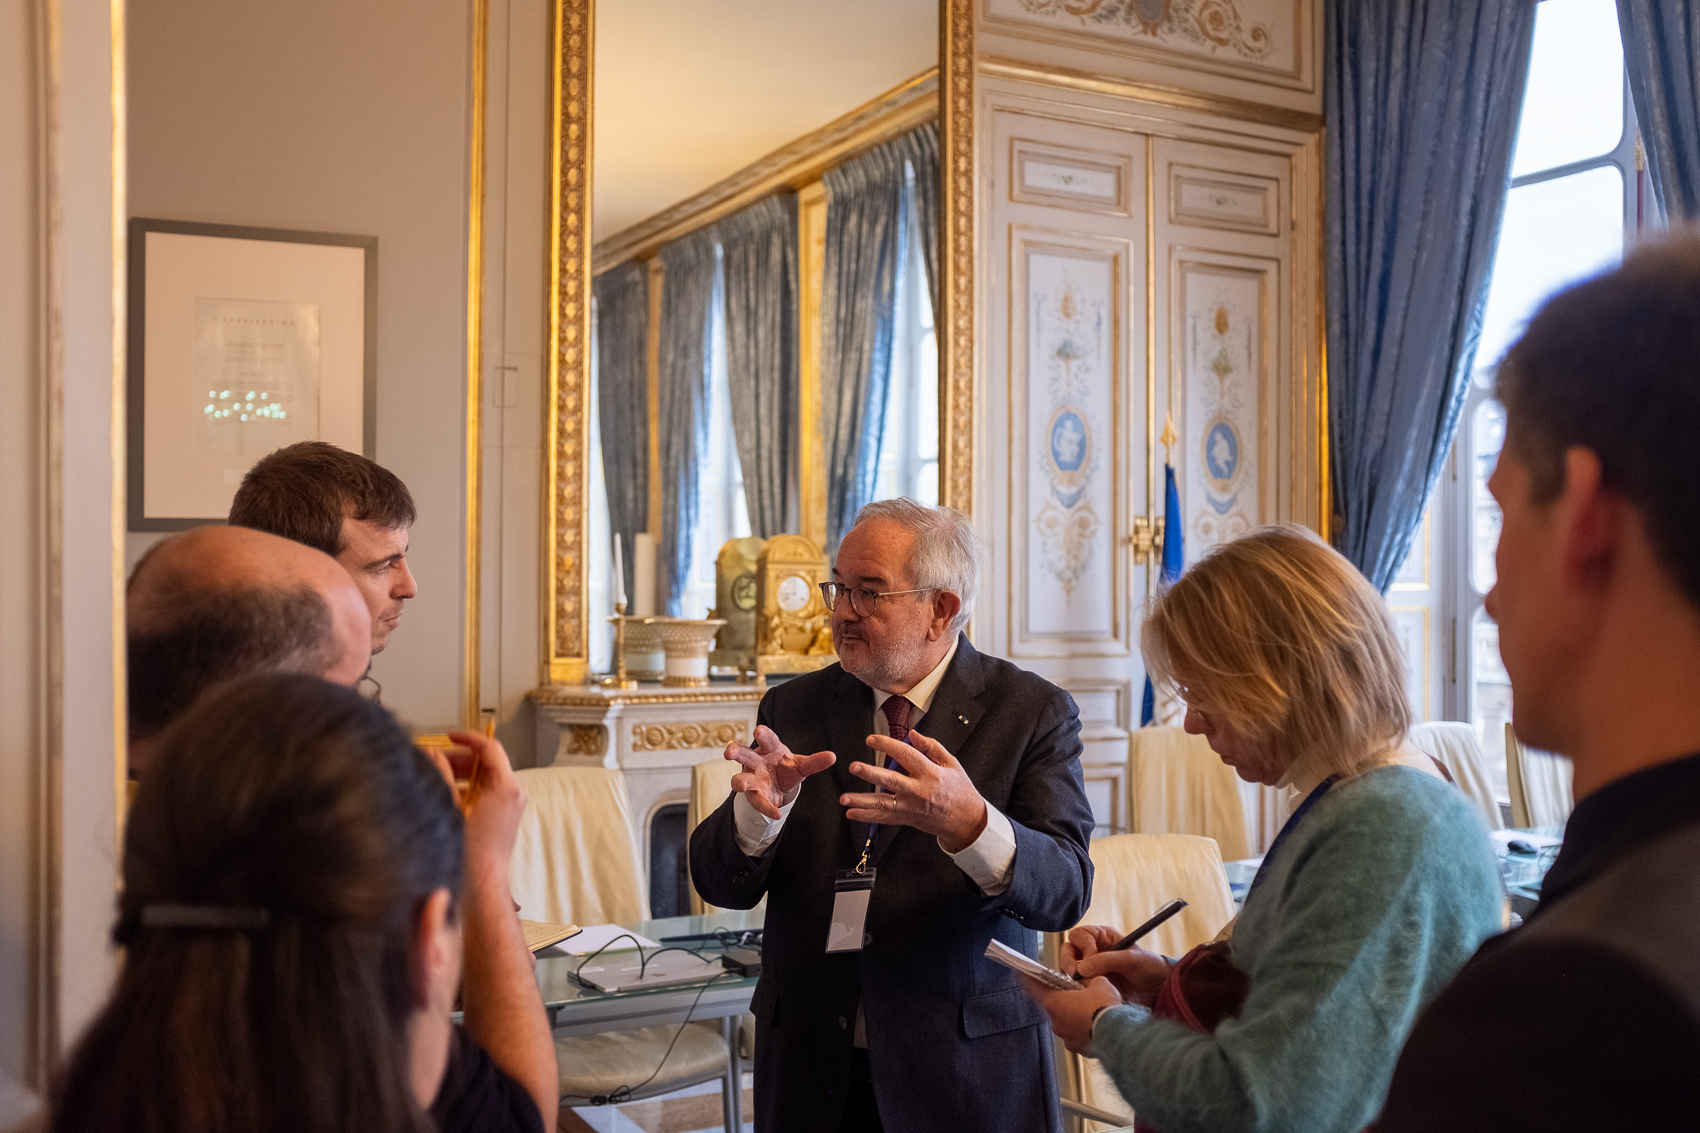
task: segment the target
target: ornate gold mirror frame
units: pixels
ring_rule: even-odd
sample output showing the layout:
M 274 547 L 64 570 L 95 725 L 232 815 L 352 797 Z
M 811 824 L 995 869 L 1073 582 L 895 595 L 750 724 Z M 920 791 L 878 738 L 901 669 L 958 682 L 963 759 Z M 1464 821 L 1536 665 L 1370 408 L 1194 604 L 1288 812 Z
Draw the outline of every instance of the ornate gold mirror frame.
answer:
M 587 545 L 589 464 L 591 216 L 594 0 L 555 0 L 552 62 L 548 412 L 546 423 L 545 612 L 544 683 L 578 683 L 587 679 L 589 646 Z M 972 512 L 975 405 L 975 63 L 974 0 L 940 0 L 940 209 L 941 317 L 939 334 L 941 502 Z

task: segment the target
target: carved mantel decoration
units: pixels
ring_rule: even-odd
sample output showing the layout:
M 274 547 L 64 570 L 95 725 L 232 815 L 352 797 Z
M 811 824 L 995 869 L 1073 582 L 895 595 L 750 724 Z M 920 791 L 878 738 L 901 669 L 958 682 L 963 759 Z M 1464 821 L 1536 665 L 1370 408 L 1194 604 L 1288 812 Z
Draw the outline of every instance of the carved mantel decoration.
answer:
M 749 724 L 743 720 L 723 720 L 697 723 L 634 725 L 632 731 L 632 750 L 640 752 L 722 748 L 731 743 L 749 743 Z

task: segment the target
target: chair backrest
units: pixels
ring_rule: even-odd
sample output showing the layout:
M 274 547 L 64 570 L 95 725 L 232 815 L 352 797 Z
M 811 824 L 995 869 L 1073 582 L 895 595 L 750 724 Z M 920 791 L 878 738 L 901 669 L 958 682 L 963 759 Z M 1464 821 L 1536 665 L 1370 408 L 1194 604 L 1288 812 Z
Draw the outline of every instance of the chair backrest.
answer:
M 1189 902 L 1187 908 L 1154 931 L 1139 945 L 1151 951 L 1178 957 L 1193 946 L 1211 940 L 1237 912 L 1216 841 L 1191 834 L 1134 834 L 1108 836 L 1091 841 L 1089 850 L 1094 866 L 1093 898 L 1082 923 L 1112 925 L 1129 929 L 1149 918 L 1162 905 L 1177 896 Z
M 1507 776 L 1513 826 L 1521 828 L 1563 825 L 1574 806 L 1572 787 L 1572 767 L 1568 759 L 1521 745 L 1509 722 L 1505 726 Z
M 1111 925 L 1130 931 L 1170 899 L 1181 896 L 1189 906 L 1139 943 L 1148 950 L 1175 957 L 1214 938 L 1236 911 L 1216 841 L 1191 834 L 1134 834 L 1103 837 L 1092 841 L 1089 850 L 1095 870 L 1092 901 L 1082 923 Z M 1131 1123 L 1132 1113 L 1096 1060 L 1070 1056 L 1070 1068 L 1077 1095 L 1090 1106 L 1121 1115 Z
M 1135 833 L 1196 835 L 1216 839 L 1222 860 L 1240 860 L 1257 853 L 1251 843 L 1238 777 L 1211 749 L 1202 737 L 1188 734 L 1181 727 L 1157 726 L 1135 729 L 1130 740 L 1129 775 L 1132 828 Z
M 648 919 L 648 900 L 623 772 L 601 767 L 547 767 L 515 772 L 530 803 L 522 817 L 510 870 L 510 884 L 522 918 L 547 922 L 580 924 L 629 923 Z
M 1495 791 L 1487 770 L 1486 763 L 1474 726 L 1463 722 L 1446 721 L 1417 724 L 1410 732 L 1410 742 L 1420 750 L 1436 759 L 1446 767 L 1458 787 L 1478 808 L 1490 830 L 1502 829 L 1504 825 Z
M 731 793 L 731 779 L 743 768 L 735 762 L 723 759 L 718 759 L 695 764 L 692 769 L 692 785 L 687 807 L 687 843 L 697 825 L 716 810 Z M 690 892 L 690 908 L 692 915 L 702 915 L 716 911 L 717 907 L 706 904 L 698 893 L 693 882 Z

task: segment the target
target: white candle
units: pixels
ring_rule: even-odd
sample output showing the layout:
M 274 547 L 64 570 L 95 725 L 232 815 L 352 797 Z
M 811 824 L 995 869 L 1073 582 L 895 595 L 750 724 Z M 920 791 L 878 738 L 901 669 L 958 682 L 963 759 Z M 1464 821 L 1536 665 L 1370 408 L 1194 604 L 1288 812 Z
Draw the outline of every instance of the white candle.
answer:
M 623 566 L 623 536 L 616 533 L 614 540 L 614 584 L 616 609 L 625 606 L 627 599 L 624 585 Z
M 654 535 L 647 533 L 637 533 L 634 539 L 634 592 L 632 604 L 628 612 L 636 616 L 653 616 L 656 612 L 657 578 L 657 541 Z

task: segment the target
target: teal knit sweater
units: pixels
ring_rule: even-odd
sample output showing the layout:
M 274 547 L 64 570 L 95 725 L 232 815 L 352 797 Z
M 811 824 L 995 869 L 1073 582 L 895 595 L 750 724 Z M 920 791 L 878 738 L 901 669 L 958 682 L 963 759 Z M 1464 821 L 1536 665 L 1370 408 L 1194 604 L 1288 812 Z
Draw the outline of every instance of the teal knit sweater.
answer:
M 1355 1133 L 1377 1117 L 1401 1047 L 1417 1016 L 1487 936 L 1501 928 L 1503 890 L 1483 823 L 1455 786 L 1397 764 L 1376 769 L 1337 784 L 1314 804 L 1270 859 L 1263 882 L 1248 896 L 1232 936 L 1232 962 L 1250 977 L 1243 1011 L 1205 1036 L 1133 1004 L 1103 1012 L 1094 1031 L 1094 1047 L 1131 1108 L 1164 1133 Z

